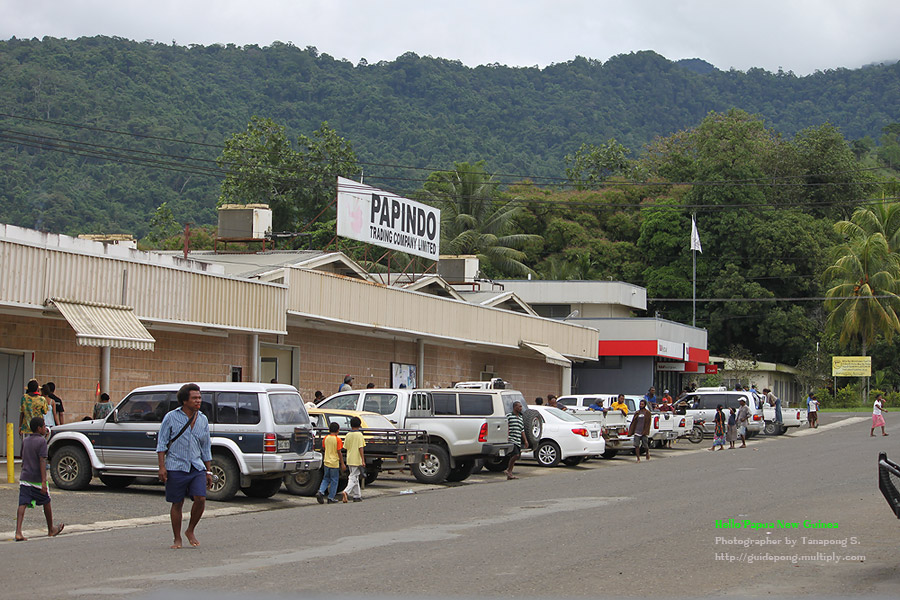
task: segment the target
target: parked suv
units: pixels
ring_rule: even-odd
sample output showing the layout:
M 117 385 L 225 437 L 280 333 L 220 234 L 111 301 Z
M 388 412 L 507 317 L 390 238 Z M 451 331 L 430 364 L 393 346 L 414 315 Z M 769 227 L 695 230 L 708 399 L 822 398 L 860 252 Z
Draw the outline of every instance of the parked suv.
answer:
M 680 406 L 684 406 L 685 414 L 693 416 L 695 420 L 703 419 L 706 433 L 714 433 L 716 406 L 721 404 L 727 416 L 730 408 L 740 409 L 740 399 L 744 399 L 750 412 L 750 417 L 747 427 L 749 436 L 755 435 L 763 430 L 765 423 L 761 398 L 748 391 L 700 391 L 689 394 L 678 402 L 680 412 Z
M 313 450 L 314 434 L 303 400 L 295 387 L 272 383 L 199 383 L 202 399 L 201 410 L 209 419 L 212 450 L 211 470 L 218 478 L 208 491 L 207 497 L 212 500 L 229 500 L 240 490 L 250 497 L 270 497 L 279 491 L 284 475 L 299 470 L 319 469 L 322 456 Z M 66 490 L 86 489 L 94 474 L 109 487 L 125 488 L 138 477 L 156 477 L 158 472 L 156 447 L 159 428 L 166 413 L 179 407 L 176 394 L 182 384 L 168 384 L 137 388 L 125 397 L 107 418 L 61 425 L 52 429 L 48 450 L 51 475 L 56 486 Z

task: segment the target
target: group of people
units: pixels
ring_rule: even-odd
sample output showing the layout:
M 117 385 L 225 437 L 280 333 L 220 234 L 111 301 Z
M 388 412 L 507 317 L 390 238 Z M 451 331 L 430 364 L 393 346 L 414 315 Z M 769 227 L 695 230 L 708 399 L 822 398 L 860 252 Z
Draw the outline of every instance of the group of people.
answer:
M 714 445 L 708 450 L 712 451 L 724 449 L 726 440 L 730 444 L 729 449 L 734 449 L 736 441 L 739 437 L 741 442 L 740 448 L 746 448 L 747 430 L 751 414 L 745 399 L 741 398 L 739 402 L 739 408 L 729 407 L 729 415 L 725 416 L 723 404 L 717 405 L 714 420 Z
M 34 417 L 41 417 L 46 427 L 52 427 L 58 424 L 63 424 L 65 420 L 65 411 L 62 399 L 55 394 L 56 387 L 53 382 L 47 382 L 42 387 L 36 379 L 30 379 L 27 384 L 25 393 L 20 401 L 20 410 L 19 429 L 21 437 L 32 434 L 31 421 Z

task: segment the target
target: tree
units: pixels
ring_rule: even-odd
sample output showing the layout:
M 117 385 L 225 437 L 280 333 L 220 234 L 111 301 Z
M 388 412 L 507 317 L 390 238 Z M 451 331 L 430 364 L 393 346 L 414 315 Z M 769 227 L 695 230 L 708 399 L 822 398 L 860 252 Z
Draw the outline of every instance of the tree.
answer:
M 828 330 L 839 334 L 839 342 L 848 347 L 859 341 L 863 355 L 879 333 L 883 333 L 889 342 L 900 329 L 900 297 L 897 293 L 900 285 L 900 257 L 889 244 L 897 239 L 897 232 L 887 228 L 898 225 L 897 209 L 883 202 L 876 208 L 859 207 L 854 213 L 850 221 L 842 221 L 835 224 L 835 231 L 844 236 L 845 242 L 837 249 L 835 263 L 825 271 L 825 278 L 829 288 L 826 292 L 826 308 L 829 312 L 826 323 Z
M 253 116 L 245 132 L 234 134 L 226 143 L 218 162 L 220 167 L 229 170 L 222 184 L 219 204 L 267 203 L 273 211 L 273 228 L 278 231 L 295 231 L 325 213 L 324 219 L 333 218 L 335 212 L 326 210 L 336 197 L 336 176 L 351 177 L 359 172 L 356 156 L 350 144 L 324 122 L 312 139 L 302 134 L 298 139 L 298 151 L 294 150 L 283 127 L 270 119 Z
M 609 177 L 626 171 L 628 167 L 627 155 L 630 151 L 611 137 L 606 143 L 599 146 L 583 143 L 574 156 L 570 155 L 564 156 L 567 166 L 565 171 L 568 179 L 577 189 L 582 190 L 602 182 Z
M 522 250 L 526 244 L 540 242 L 542 237 L 534 234 L 512 233 L 514 220 L 523 209 L 513 200 L 499 199 L 497 192 L 498 182 L 484 169 L 484 160 L 473 164 L 456 162 L 453 170 L 432 173 L 424 187 L 425 195 L 429 202 L 441 210 L 441 254 L 466 254 L 477 255 L 484 271 L 492 276 L 508 275 L 519 276 L 534 274 L 533 270 L 522 262 L 526 256 Z

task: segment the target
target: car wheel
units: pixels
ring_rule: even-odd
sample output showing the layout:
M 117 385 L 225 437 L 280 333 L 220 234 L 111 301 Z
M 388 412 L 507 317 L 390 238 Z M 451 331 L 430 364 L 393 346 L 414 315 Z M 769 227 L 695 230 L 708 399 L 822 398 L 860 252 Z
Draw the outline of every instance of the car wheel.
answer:
M 81 490 L 87 488 L 92 477 L 92 468 L 86 452 L 81 448 L 74 446 L 66 446 L 54 452 L 51 462 L 51 476 L 56 487 L 65 490 Z
M 283 483 L 282 477 L 273 479 L 253 479 L 249 487 L 241 488 L 241 490 L 247 497 L 256 498 L 270 498 L 280 491 Z
M 773 421 L 766 421 L 763 431 L 765 435 L 770 436 L 779 435 L 779 425 Z
M 375 481 L 376 481 L 379 473 L 379 471 L 373 468 L 367 466 L 364 480 L 366 487 Z
M 318 491 L 325 473 L 321 468 L 316 470 L 297 471 L 284 477 L 284 483 L 289 493 L 302 496 L 312 496 Z
M 443 483 L 446 480 L 450 470 L 449 461 L 449 454 L 444 448 L 434 445 L 428 445 L 428 457 L 417 463 L 411 464 L 411 470 L 414 476 L 419 482 L 429 484 Z
M 615 457 L 618 453 L 618 449 L 609 449 L 600 455 L 600 456 L 605 459 L 610 459 Z
M 113 489 L 123 489 L 134 483 L 136 477 L 130 476 L 100 475 L 99 478 L 102 483 Z
M 535 447 L 534 456 L 540 465 L 546 467 L 554 467 L 558 465 L 560 461 L 560 447 L 554 442 L 549 440 L 542 442 Z
M 210 463 L 210 468 L 215 480 L 207 490 L 207 499 L 215 501 L 226 501 L 232 499 L 237 493 L 240 488 L 240 472 L 233 458 L 220 454 L 214 454 Z
M 543 422 L 539 412 L 532 409 L 528 409 L 523 412 L 524 426 L 524 432 L 530 447 L 535 448 L 540 441 L 542 433 L 542 428 Z
M 447 482 L 459 482 L 465 480 L 472 474 L 475 463 L 475 459 L 467 459 L 465 460 L 457 461 L 456 466 L 449 471 L 447 478 Z
M 499 472 L 504 471 L 508 468 L 509 460 L 508 456 L 501 457 L 491 457 L 484 460 L 484 468 L 491 472 Z
M 576 466 L 583 462 L 584 457 L 569 457 L 562 460 L 562 463 L 567 466 Z

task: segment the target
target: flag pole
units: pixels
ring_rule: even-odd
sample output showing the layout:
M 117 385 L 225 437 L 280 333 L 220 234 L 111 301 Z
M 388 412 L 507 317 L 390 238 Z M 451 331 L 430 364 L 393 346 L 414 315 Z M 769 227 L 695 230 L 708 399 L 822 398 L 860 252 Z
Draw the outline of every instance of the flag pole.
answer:
M 694 242 L 694 238 L 696 230 L 696 213 L 692 213 L 692 241 L 691 239 L 693 275 L 692 284 L 692 326 L 696 328 L 696 256 L 697 250 L 696 245 Z

